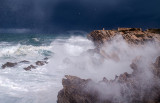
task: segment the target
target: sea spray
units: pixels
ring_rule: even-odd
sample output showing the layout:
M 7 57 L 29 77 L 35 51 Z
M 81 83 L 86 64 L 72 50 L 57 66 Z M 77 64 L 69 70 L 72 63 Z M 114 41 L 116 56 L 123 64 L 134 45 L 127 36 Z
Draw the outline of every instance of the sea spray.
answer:
M 4 103 L 8 103 L 12 102 L 19 103 L 56 103 L 58 91 L 62 88 L 61 79 L 66 75 L 73 75 L 84 78 L 90 78 L 96 81 L 102 80 L 103 77 L 106 77 L 108 79 L 113 79 L 115 76 L 125 72 L 131 73 L 133 71 L 130 67 L 133 58 L 140 55 L 150 57 L 145 61 L 154 61 L 153 59 L 159 54 L 159 50 L 156 46 L 151 43 L 149 43 L 142 47 L 131 47 L 120 37 L 115 37 L 110 44 L 106 44 L 101 50 L 110 56 L 113 54 L 111 53 L 117 54 L 118 60 L 113 59 L 104 57 L 98 53 L 94 53 L 91 51 L 95 49 L 93 42 L 84 37 L 78 36 L 73 36 L 69 38 L 61 38 L 53 39 L 53 42 L 49 45 L 42 46 L 42 45 L 37 46 L 17 44 L 15 49 L 13 53 L 8 49 L 10 56 L 16 58 L 11 60 L 10 58 L 5 58 L 7 59 L 2 58 L 5 55 L 2 55 L 1 59 L 1 65 L 10 60 L 17 62 L 21 60 L 30 60 L 32 65 L 38 60 L 44 59 L 45 55 L 39 51 L 45 50 L 51 53 L 49 57 L 48 64 L 33 70 L 29 71 L 24 71 L 23 67 L 29 64 L 19 64 L 15 67 L 11 68 L 7 68 L 3 70 L 1 70 L 0 75 L 0 79 L 1 83 L 0 88 L 1 93 L 0 94 L 0 100 Z M 25 56 L 16 56 L 21 53 L 25 53 Z M 6 44 L 9 46 L 11 45 Z

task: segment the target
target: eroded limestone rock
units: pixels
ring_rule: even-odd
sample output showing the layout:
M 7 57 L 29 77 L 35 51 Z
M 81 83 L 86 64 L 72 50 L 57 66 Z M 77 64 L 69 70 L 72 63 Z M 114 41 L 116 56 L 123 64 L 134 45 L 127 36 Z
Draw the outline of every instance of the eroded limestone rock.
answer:
M 142 29 L 140 28 L 118 28 L 118 30 L 95 30 L 89 34 L 87 35 L 88 39 L 92 40 L 94 43 L 98 48 L 103 44 L 106 42 L 109 42 L 114 37 L 117 35 L 121 35 L 124 39 L 124 40 L 130 44 L 134 45 L 138 45 L 142 44 L 142 45 L 146 43 L 147 42 L 156 41 L 156 42 L 158 41 L 159 43 L 160 39 L 160 32 L 156 32 L 158 31 L 160 30 L 158 29 L 149 29 L 146 31 L 142 31 Z M 155 32 L 151 32 L 154 31 L 155 31 Z

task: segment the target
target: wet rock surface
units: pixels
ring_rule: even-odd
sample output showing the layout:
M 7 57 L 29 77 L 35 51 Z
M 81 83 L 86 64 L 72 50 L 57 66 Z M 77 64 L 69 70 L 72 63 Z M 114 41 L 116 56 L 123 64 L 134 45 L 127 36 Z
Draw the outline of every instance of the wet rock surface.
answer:
M 156 58 L 156 62 L 154 64 L 156 68 L 160 68 L 160 56 Z
M 94 103 L 93 100 L 94 102 L 94 97 L 86 92 L 86 91 L 83 90 L 83 88 L 86 88 L 87 84 L 90 80 L 86 80 L 79 78 L 75 76 L 70 76 L 66 75 L 65 77 L 68 79 L 63 79 L 62 82 L 63 88 L 58 94 L 58 101 L 56 102 L 61 103 Z
M 35 64 L 38 66 L 42 66 L 48 63 L 47 61 L 37 61 Z
M 160 79 L 160 56 L 156 58 L 156 62 L 152 65 L 154 65 L 153 70 L 154 74 L 158 76 Z
M 29 66 L 25 68 L 24 69 L 24 70 L 29 71 L 31 71 L 31 69 L 36 69 L 36 66 L 32 65 Z
M 2 65 L 2 69 L 4 69 L 8 67 L 13 67 L 17 65 L 17 63 L 8 62 Z
M 35 69 L 39 66 L 42 66 L 47 64 L 48 62 L 47 63 L 48 58 L 47 57 L 42 60 L 44 61 L 39 61 L 35 62 L 36 66 L 35 66 L 29 63 L 31 62 L 26 60 L 25 60 L 18 62 L 14 63 L 10 62 L 7 62 L 1 66 L 2 69 L 6 69 L 8 67 L 15 67 L 16 65 L 29 64 L 30 64 L 29 66 L 22 68 L 27 71 L 32 71 L 30 70 Z
M 141 66 L 141 63 L 145 61 L 145 57 L 139 56 L 134 59 L 133 60 L 129 66 L 134 71 L 130 74 L 126 72 L 118 76 L 115 76 L 115 79 L 111 80 L 108 80 L 105 76 L 101 81 L 97 82 L 92 81 L 94 80 L 88 79 L 82 79 L 78 77 L 74 76 L 66 75 L 63 79 L 62 81 L 63 89 L 59 91 L 57 98 L 57 103 L 160 103 L 160 56 L 156 58 L 155 62 L 150 62 L 149 65 L 146 70 L 146 66 Z M 120 61 L 119 57 L 115 54 L 111 55 L 107 55 L 101 48 L 106 42 L 110 42 L 116 36 L 120 35 L 129 45 L 134 46 L 138 46 L 143 45 L 148 42 L 154 42 L 160 44 L 160 36 L 159 29 L 149 29 L 143 32 L 141 28 L 118 28 L 118 30 L 96 30 L 87 35 L 88 39 L 92 40 L 95 45 L 95 47 L 97 48 L 88 50 L 89 53 L 94 54 L 95 52 L 101 54 L 101 55 L 104 59 L 108 59 L 112 58 L 116 62 Z M 146 71 L 150 71 L 146 73 L 145 71 Z
M 21 61 L 18 63 L 31 63 L 29 61 L 25 60 Z
M 98 83 L 93 81 L 90 79 L 84 79 L 78 78 L 80 77 L 65 75 L 66 79 L 63 79 L 62 81 L 63 89 L 60 91 L 59 92 L 57 98 L 58 98 L 57 102 L 60 103 L 159 103 L 160 101 L 160 86 L 158 80 L 159 82 L 160 78 L 159 72 L 160 68 L 158 67 L 157 66 L 157 61 L 159 64 L 159 57 L 158 56 L 155 63 L 153 63 L 154 68 L 149 69 L 152 71 L 153 71 L 154 77 L 149 81 L 153 83 L 147 84 L 146 82 L 144 86 L 144 83 L 136 76 L 143 75 L 141 73 L 137 67 L 133 67 L 133 73 L 130 74 L 126 73 L 119 75 L 121 76 L 116 76 L 114 80 L 106 80 L 108 79 L 104 77 L 102 81 L 98 82 Z M 137 62 L 133 62 L 136 64 L 133 65 L 137 65 L 136 63 L 139 63 Z M 101 90 L 102 88 L 102 91 L 98 91 Z M 115 89 L 116 91 L 116 92 L 114 91 Z M 103 94 L 102 92 L 103 90 Z M 117 95 L 118 93 L 118 97 Z

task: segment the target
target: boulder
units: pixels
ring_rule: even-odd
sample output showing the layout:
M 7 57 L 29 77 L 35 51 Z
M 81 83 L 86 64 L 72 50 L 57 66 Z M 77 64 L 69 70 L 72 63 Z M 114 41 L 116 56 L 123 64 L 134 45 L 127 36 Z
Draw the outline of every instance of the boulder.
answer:
M 36 66 L 32 65 L 29 66 L 25 68 L 24 69 L 24 70 L 29 71 L 32 69 L 36 69 Z
M 49 62 L 43 61 L 37 61 L 35 64 L 38 66 L 42 66 L 48 63 Z
M 13 67 L 17 65 L 17 63 L 8 62 L 2 65 L 2 69 L 4 69 L 8 67 Z
M 63 89 L 60 91 L 59 92 L 57 97 L 58 97 L 57 103 L 95 103 L 96 99 L 95 101 L 96 97 L 95 99 L 92 95 L 88 94 L 85 90 L 84 92 L 84 88 L 86 88 L 86 84 L 91 80 L 86 80 L 79 78 L 75 76 L 70 76 L 66 75 L 65 77 L 68 79 L 63 79 L 62 81 Z
M 18 63 L 31 63 L 29 61 L 25 60 L 21 61 Z

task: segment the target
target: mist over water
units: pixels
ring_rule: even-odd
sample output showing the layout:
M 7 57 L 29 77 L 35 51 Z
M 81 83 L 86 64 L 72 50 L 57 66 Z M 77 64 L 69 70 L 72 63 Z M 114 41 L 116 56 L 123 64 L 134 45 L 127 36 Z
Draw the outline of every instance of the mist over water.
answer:
M 132 47 L 127 44 L 121 37 L 116 37 L 109 43 L 103 46 L 100 52 L 106 56 L 106 58 L 98 53 L 91 51 L 95 48 L 93 43 L 85 37 L 79 36 L 72 36 L 67 38 L 57 37 L 59 38 L 52 37 L 48 38 L 40 37 L 32 37 L 27 40 L 21 40 L 24 42 L 19 42 L 1 41 L 0 44 L 1 51 L 0 52 L 0 63 L 1 65 L 7 62 L 18 62 L 22 60 L 27 60 L 31 62 L 28 64 L 24 64 L 22 63 L 12 68 L 0 69 L 0 102 L 5 103 L 49 103 L 56 103 L 58 91 L 62 89 L 62 85 L 61 82 L 64 75 L 71 75 L 76 76 L 87 79 L 90 78 L 96 81 L 100 81 L 104 76 L 108 79 L 114 79 L 115 75 L 119 75 L 125 72 L 132 73 L 132 69 L 129 66 L 134 58 L 138 56 L 142 56 L 146 57 L 145 63 L 146 65 L 149 61 L 153 61 L 158 56 L 160 52 L 160 48 L 159 48 L 151 43 L 149 43 L 141 47 Z M 31 64 L 35 65 L 35 61 L 42 60 L 46 57 L 49 57 L 48 64 L 37 68 L 30 71 L 25 71 L 23 68 Z

